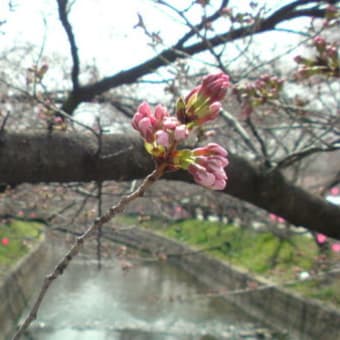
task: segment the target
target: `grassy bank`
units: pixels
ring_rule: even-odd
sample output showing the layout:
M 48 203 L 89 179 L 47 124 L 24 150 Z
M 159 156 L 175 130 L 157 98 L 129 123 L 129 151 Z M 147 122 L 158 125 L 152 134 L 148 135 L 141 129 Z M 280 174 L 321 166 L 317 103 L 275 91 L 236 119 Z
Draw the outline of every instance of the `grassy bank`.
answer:
M 11 222 L 4 224 L 0 225 L 0 276 L 4 275 L 10 266 L 12 265 L 28 252 L 34 243 L 40 238 L 42 231 L 42 225 L 38 223 L 32 222 L 28 222 L 17 220 L 12 220 Z
M 273 281 L 299 292 L 309 297 L 315 298 L 334 305 L 340 306 L 340 279 L 333 278 L 321 274 L 331 268 L 332 264 L 340 260 L 339 254 L 330 253 L 326 256 L 320 256 L 319 250 L 312 238 L 302 235 L 294 235 L 288 238 L 279 237 L 270 232 L 260 232 L 247 228 L 242 228 L 217 222 L 190 220 L 186 220 L 175 222 L 169 222 L 157 219 L 152 219 L 141 223 L 141 226 L 152 229 L 165 235 L 199 249 L 204 249 L 207 253 L 236 266 L 246 269 L 250 272 L 268 278 Z M 121 221 L 127 224 L 138 223 L 134 217 L 124 217 Z M 305 280 L 299 279 L 300 275 L 305 272 L 316 278 Z

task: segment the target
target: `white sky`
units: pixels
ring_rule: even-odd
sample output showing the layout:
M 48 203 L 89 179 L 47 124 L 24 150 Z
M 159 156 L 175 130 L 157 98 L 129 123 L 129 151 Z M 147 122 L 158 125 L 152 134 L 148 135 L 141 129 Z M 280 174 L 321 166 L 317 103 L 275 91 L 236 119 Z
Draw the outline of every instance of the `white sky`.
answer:
M 137 22 L 137 12 L 142 13 L 143 17 L 148 28 L 152 31 L 160 31 L 166 45 L 173 43 L 186 31 L 185 26 L 179 23 L 179 19 L 174 20 L 175 16 L 170 17 L 168 12 L 152 5 L 152 0 L 125 0 L 121 1 L 107 0 L 77 0 L 71 11 L 71 21 L 79 50 L 82 65 L 95 61 L 102 75 L 109 75 L 137 64 L 153 56 L 154 52 L 148 45 L 148 41 L 141 29 L 132 29 Z M 44 55 L 55 53 L 64 55 L 69 58 L 69 45 L 64 31 L 58 19 L 56 1 L 52 0 L 11 0 L 15 7 L 14 12 L 8 12 L 8 0 L 0 0 L 0 13 L 6 13 L 4 16 L 7 22 L 2 28 L 6 33 L 0 37 L 0 48 L 3 49 L 7 46 L 20 45 L 28 41 L 37 46 L 41 46 L 45 32 L 47 36 Z M 235 3 L 244 11 L 249 10 L 248 0 L 230 1 L 231 5 Z M 191 17 L 198 19 L 201 13 L 200 6 L 196 5 Z M 188 4 L 192 0 L 172 0 L 171 4 Z M 286 1 L 271 0 L 273 1 L 261 1 L 270 5 L 281 4 Z M 274 40 L 270 40 L 270 44 L 274 44 Z M 32 56 L 32 63 L 36 56 Z M 211 1 L 216 4 L 220 1 Z M 46 18 L 46 26 L 43 22 Z M 275 41 L 283 41 L 279 39 Z
M 137 13 L 141 13 L 149 31 L 160 31 L 165 46 L 160 46 L 159 51 L 175 42 L 188 30 L 175 14 L 171 14 L 162 7 L 153 5 L 151 0 L 76 0 L 72 8 L 70 18 L 79 51 L 81 66 L 95 63 L 99 70 L 99 77 L 108 76 L 141 63 L 155 55 L 155 51 L 148 45 L 149 41 L 141 29 L 133 29 L 138 21 Z M 35 46 L 35 53 L 28 54 L 20 63 L 21 67 L 26 68 L 35 64 L 45 37 L 47 37 L 44 47 L 43 55 L 50 67 L 45 80 L 53 87 L 52 83 L 56 83 L 58 88 L 66 88 L 70 86 L 69 80 L 65 83 L 60 71 L 61 67 L 69 73 L 71 64 L 70 49 L 65 32 L 59 20 L 58 15 L 56 0 L 12 0 L 14 11 L 8 12 L 8 0 L 0 0 L 0 20 L 6 19 L 6 24 L 0 28 L 5 33 L 0 36 L 0 50 L 17 46 L 25 46 L 28 42 Z M 262 45 L 261 57 L 270 56 L 275 45 L 282 46 L 284 40 L 291 43 L 297 40 L 298 36 L 277 33 L 274 40 L 269 33 L 263 37 L 258 38 L 261 45 L 257 44 L 256 48 Z M 164 96 L 163 88 L 151 86 L 151 90 L 144 85 L 142 95 L 147 94 L 156 98 Z M 244 12 L 250 10 L 248 0 L 231 0 L 230 4 L 237 5 L 239 11 Z M 192 22 L 198 22 L 202 14 L 201 6 L 196 5 L 191 13 Z M 258 0 L 259 4 L 281 5 L 289 0 Z M 193 0 L 171 0 L 171 5 L 186 6 Z M 53 66 L 53 60 L 56 55 L 64 57 L 67 62 Z M 207 55 L 193 57 L 200 67 L 202 61 L 209 60 Z M 236 52 L 230 45 L 228 49 L 228 56 Z M 219 4 L 220 0 L 212 0 L 212 4 Z M 20 81 L 24 84 L 25 75 L 23 74 Z M 217 7 L 210 7 L 211 11 Z M 162 73 L 165 78 L 169 76 Z
M 70 19 L 76 39 L 82 63 L 90 62 L 95 59 L 103 73 L 112 73 L 131 66 L 153 56 L 155 52 L 147 45 L 148 41 L 141 29 L 133 29 L 134 25 L 138 23 L 137 12 L 142 13 L 148 28 L 152 31 L 161 29 L 162 37 L 167 44 L 175 41 L 184 30 L 183 26 L 175 24 L 171 18 L 153 7 L 149 0 L 126 0 L 122 1 L 98 0 L 77 0 L 72 9 Z M 52 51 L 68 56 L 69 48 L 65 33 L 57 16 L 56 0 L 37 0 L 33 1 L 15 0 L 15 12 L 8 13 L 7 0 L 0 0 L 0 13 L 7 13 L 6 18 L 7 22 L 3 30 L 7 33 L 1 37 L 0 42 L 1 47 L 24 43 L 28 41 L 37 46 L 42 46 L 45 29 L 48 37 L 45 48 L 45 54 L 50 55 Z M 43 24 L 46 17 L 47 27 Z

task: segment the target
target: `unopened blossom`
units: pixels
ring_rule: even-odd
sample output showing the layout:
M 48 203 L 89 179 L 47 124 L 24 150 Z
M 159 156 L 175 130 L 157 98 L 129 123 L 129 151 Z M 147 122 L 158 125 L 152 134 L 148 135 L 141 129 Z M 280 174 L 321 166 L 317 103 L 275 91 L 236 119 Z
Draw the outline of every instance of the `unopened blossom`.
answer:
M 216 190 L 222 190 L 226 187 L 227 177 L 224 168 L 228 165 L 227 152 L 223 147 L 215 143 L 210 143 L 205 147 L 203 147 L 192 150 L 192 156 L 193 162 L 188 166 L 188 170 L 193 176 L 195 181 L 202 186 Z
M 177 126 L 174 131 L 174 137 L 176 141 L 180 141 L 184 140 L 188 137 L 189 133 L 188 129 L 185 124 L 180 124 L 182 125 Z
M 323 244 L 324 243 L 327 241 L 327 237 L 323 234 L 319 233 L 316 235 L 316 239 L 319 244 Z
M 1 244 L 4 246 L 7 246 L 9 243 L 9 238 L 5 237 L 4 236 L 1 240 Z
M 336 253 L 340 252 L 340 243 L 336 243 L 332 244 L 331 248 L 333 252 L 338 252 Z
M 165 147 L 169 147 L 170 143 L 169 135 L 166 131 L 162 130 L 158 130 L 155 134 L 155 139 L 157 143 L 157 144 L 161 145 Z
M 334 195 L 335 196 L 340 194 L 340 189 L 338 187 L 334 187 L 330 189 L 331 196 L 332 195 Z
M 207 75 L 207 76 L 203 78 L 202 85 L 200 85 L 200 87 L 199 92 L 206 97 L 209 98 L 210 103 L 223 100 L 226 94 L 227 90 L 230 86 L 229 76 L 224 73 L 218 73 L 216 74 Z
M 153 113 L 151 108 L 147 102 L 142 102 L 144 103 L 140 104 L 132 120 L 132 126 L 138 131 L 139 131 L 143 138 L 148 142 L 153 142 L 155 137 L 154 135 L 157 130 L 161 128 L 164 119 L 170 115 L 162 105 L 157 105 Z
M 192 125 L 201 125 L 207 121 L 215 119 L 219 114 L 221 107 L 220 101 L 223 99 L 230 85 L 229 76 L 223 73 L 217 73 L 219 74 L 214 74 L 204 77 L 202 83 L 191 91 L 184 101 L 179 103 L 177 111 L 177 116 L 180 121 L 184 123 L 192 123 Z

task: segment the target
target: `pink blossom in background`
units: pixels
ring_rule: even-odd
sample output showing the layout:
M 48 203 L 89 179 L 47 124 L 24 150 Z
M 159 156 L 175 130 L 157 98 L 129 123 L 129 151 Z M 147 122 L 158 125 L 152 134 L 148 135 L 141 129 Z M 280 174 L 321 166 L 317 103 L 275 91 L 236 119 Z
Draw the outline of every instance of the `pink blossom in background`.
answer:
M 340 191 L 340 189 L 336 187 L 333 187 L 330 191 L 331 195 L 335 195 L 333 196 L 339 195 Z
M 5 237 L 3 237 L 1 241 L 1 242 L 3 246 L 7 246 L 9 243 L 9 238 Z
M 281 217 L 274 214 L 275 213 L 270 213 L 269 216 L 270 221 L 274 222 L 283 223 L 285 222 L 285 219 Z
M 323 244 L 324 243 L 327 241 L 327 237 L 323 234 L 319 233 L 316 235 L 316 239 L 319 244 Z
M 25 211 L 21 210 L 19 212 L 18 210 L 17 216 L 22 217 L 24 216 L 24 212 Z
M 275 222 L 276 222 L 276 220 L 277 216 L 275 214 L 271 213 L 270 212 L 269 217 L 270 221 Z
M 331 248 L 333 252 L 338 252 L 336 253 L 340 252 L 340 243 L 336 243 L 332 244 Z

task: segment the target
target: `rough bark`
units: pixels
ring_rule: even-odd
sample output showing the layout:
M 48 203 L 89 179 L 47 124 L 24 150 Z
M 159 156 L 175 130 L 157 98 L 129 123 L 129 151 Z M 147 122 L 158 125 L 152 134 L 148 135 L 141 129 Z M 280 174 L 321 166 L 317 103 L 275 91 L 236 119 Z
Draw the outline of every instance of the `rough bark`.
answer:
M 29 134 L 3 133 L 0 146 L 0 182 L 11 184 L 49 182 L 75 182 L 111 180 L 121 181 L 142 178 L 153 170 L 153 161 L 144 150 L 141 139 L 136 135 L 119 134 L 115 135 L 103 135 L 102 146 L 98 153 L 98 139 L 91 134 L 79 133 L 55 133 L 51 134 L 40 132 Z M 271 172 L 265 171 L 237 155 L 230 155 L 230 164 L 227 170 L 229 181 L 225 193 L 246 201 L 283 217 L 293 224 L 326 234 L 331 237 L 340 239 L 340 208 L 288 182 L 280 172 Z M 187 173 L 179 171 L 166 176 L 171 179 L 192 182 L 192 178 Z

